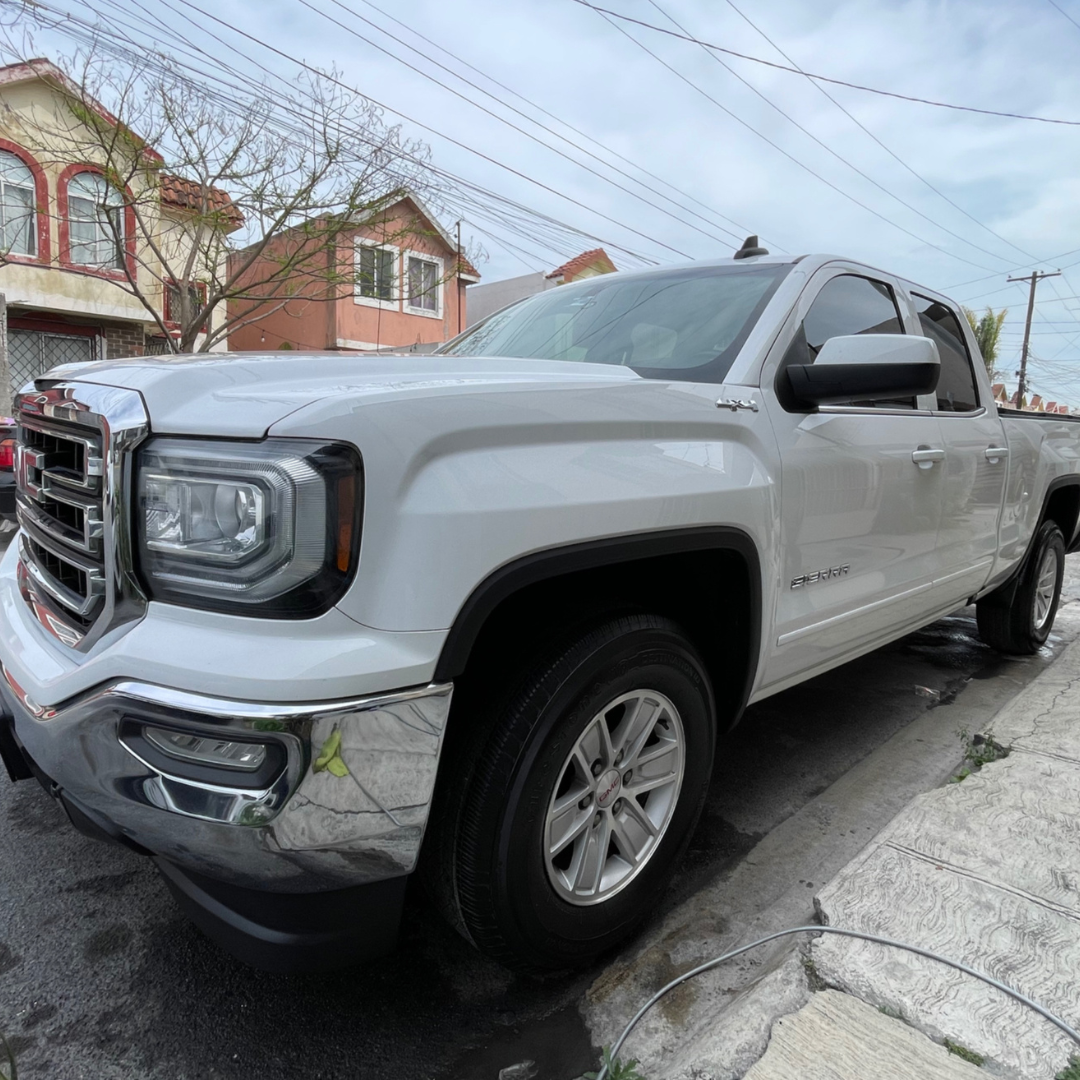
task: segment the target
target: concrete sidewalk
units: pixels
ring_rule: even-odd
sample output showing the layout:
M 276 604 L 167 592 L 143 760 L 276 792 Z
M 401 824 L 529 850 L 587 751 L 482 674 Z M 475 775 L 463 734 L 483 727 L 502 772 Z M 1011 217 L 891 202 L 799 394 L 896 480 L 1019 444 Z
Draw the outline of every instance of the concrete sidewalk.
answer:
M 997 714 L 985 735 L 1009 753 L 963 779 L 915 798 L 877 837 L 815 896 L 820 922 L 918 945 L 990 975 L 1034 999 L 1075 1028 L 1080 1028 L 1080 641 L 1069 646 L 1056 663 Z M 933 961 L 879 945 L 824 934 L 808 948 L 813 983 L 830 987 L 773 1025 L 767 1053 L 745 1075 L 745 1080 L 851 1080 L 994 1075 L 1025 1080 L 1054 1080 L 1080 1048 L 1040 1016 L 996 990 Z M 962 1056 L 942 1048 L 947 1039 Z

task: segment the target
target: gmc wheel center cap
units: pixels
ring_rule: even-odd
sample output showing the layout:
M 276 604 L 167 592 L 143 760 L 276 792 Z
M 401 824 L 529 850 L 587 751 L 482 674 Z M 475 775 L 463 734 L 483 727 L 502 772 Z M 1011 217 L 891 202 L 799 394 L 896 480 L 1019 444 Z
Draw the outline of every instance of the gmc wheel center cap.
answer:
M 621 787 L 621 775 L 618 770 L 611 769 L 600 777 L 597 784 L 597 806 L 604 808 L 608 807 L 618 795 Z

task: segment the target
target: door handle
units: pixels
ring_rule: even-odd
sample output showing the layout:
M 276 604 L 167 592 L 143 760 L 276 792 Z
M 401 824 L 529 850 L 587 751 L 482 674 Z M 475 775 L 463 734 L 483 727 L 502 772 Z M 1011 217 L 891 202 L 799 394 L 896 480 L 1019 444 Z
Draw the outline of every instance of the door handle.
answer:
M 916 463 L 920 469 L 928 469 L 932 468 L 934 463 L 945 459 L 945 453 L 944 449 L 936 448 L 932 448 L 922 445 L 912 452 L 912 461 Z
M 1000 459 L 1009 456 L 1009 447 L 997 447 L 991 446 L 984 451 L 985 458 L 992 464 L 997 464 Z

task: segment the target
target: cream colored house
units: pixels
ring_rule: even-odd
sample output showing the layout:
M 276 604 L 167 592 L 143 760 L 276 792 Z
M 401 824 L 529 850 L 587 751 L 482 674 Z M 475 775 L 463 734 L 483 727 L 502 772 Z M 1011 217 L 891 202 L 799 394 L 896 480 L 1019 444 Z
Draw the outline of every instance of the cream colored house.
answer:
M 134 167 L 126 171 L 124 192 L 105 177 L 105 155 L 80 115 L 90 116 L 84 99 L 66 75 L 49 61 L 40 59 L 0 68 L 0 292 L 6 297 L 8 357 L 14 389 L 61 362 L 169 351 L 170 309 L 178 296 L 153 252 L 155 245 L 167 258 L 185 250 L 185 220 L 191 218 L 199 186 L 164 172 L 160 155 L 125 132 Z M 91 102 L 95 124 L 117 125 L 105 109 Z M 164 325 L 128 289 L 133 281 Z M 221 206 L 230 206 L 227 194 L 214 190 L 211 195 Z M 153 245 L 143 236 L 148 229 Z

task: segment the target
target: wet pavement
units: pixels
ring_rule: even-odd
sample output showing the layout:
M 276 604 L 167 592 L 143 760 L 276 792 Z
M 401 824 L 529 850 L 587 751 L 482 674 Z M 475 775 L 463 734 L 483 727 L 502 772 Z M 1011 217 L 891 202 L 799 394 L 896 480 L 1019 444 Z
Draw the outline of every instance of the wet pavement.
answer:
M 0 776 L 0 1028 L 18 1053 L 21 1080 L 227 1080 L 400 1078 L 404 1080 L 496 1080 L 501 1069 L 529 1057 L 541 1063 L 537 1080 L 569 1080 L 597 1062 L 576 1004 L 605 964 L 574 976 L 520 977 L 484 960 L 438 920 L 419 887 L 410 890 L 399 949 L 394 955 L 362 968 L 327 976 L 289 977 L 253 972 L 221 952 L 182 918 L 152 866 L 131 853 L 87 840 L 70 829 L 58 807 L 33 783 L 10 784 Z M 1060 634 L 1042 658 L 1005 661 L 979 642 L 969 610 L 750 709 L 740 727 L 723 741 L 706 811 L 686 859 L 659 905 L 657 919 L 730 870 L 758 841 L 901 729 L 936 708 L 945 725 L 973 679 L 1004 702 L 1051 660 L 1065 640 Z M 1070 564 L 1068 593 L 1080 597 L 1080 573 Z

